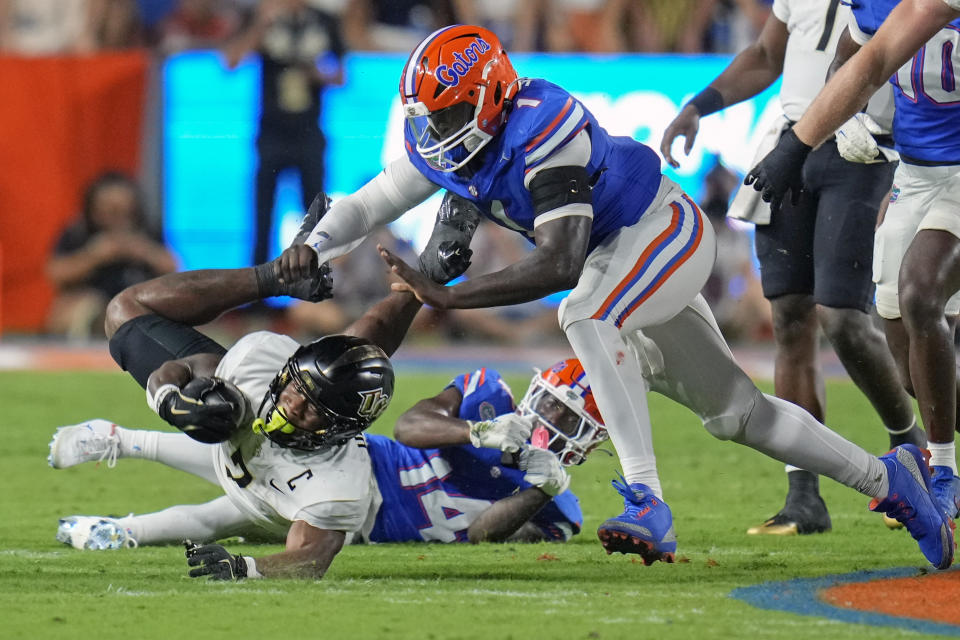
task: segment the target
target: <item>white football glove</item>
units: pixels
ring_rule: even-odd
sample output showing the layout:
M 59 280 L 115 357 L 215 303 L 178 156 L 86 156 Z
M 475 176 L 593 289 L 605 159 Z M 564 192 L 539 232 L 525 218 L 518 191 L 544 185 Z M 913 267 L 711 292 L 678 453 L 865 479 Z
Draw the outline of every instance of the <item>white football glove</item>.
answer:
M 563 492 L 569 487 L 570 477 L 555 454 L 548 450 L 530 446 L 525 446 L 520 453 L 518 465 L 519 469 L 525 471 L 524 480 L 539 488 L 548 495 L 555 496 Z
M 473 446 L 478 447 L 499 449 L 508 452 L 516 452 L 523 446 L 530 437 L 534 426 L 533 419 L 529 417 L 523 417 L 513 413 L 501 415 L 491 420 L 476 422 L 468 421 L 470 428 L 470 439 Z
M 857 113 L 843 124 L 835 133 L 838 151 L 846 161 L 866 164 L 884 161 L 884 157 L 880 152 L 873 136 L 883 133 L 883 129 L 876 122 L 873 118 L 865 113 Z

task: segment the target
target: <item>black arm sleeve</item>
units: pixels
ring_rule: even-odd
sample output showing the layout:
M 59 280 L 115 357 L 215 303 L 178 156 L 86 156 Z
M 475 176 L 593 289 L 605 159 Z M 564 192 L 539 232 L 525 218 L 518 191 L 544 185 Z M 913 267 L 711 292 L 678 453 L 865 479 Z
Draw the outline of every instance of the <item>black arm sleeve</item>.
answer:
M 544 169 L 535 176 L 529 186 L 536 216 L 548 212 L 568 204 L 575 203 L 592 204 L 591 181 L 585 167 L 573 166 L 563 166 Z

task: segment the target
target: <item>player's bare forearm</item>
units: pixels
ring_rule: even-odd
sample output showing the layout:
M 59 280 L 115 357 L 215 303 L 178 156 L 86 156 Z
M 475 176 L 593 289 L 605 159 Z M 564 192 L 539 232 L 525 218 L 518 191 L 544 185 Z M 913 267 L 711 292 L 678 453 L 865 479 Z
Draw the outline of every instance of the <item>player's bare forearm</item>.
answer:
M 784 23 L 771 14 L 757 40 L 739 53 L 725 70 L 709 85 L 721 93 L 724 106 L 735 104 L 756 95 L 774 83 L 782 72 L 786 44 L 789 34 Z
M 448 308 L 471 309 L 518 304 L 541 299 L 551 294 L 571 288 L 576 285 L 580 269 L 574 274 L 569 268 L 569 259 L 559 256 L 537 256 L 526 259 L 497 272 L 473 278 L 450 288 L 450 301 Z
M 117 296 L 111 304 L 107 320 L 107 330 L 109 336 L 125 321 L 138 316 L 152 314 L 194 326 L 211 321 L 227 310 L 259 299 L 259 290 L 255 273 L 252 268 L 235 269 L 217 269 L 189 271 L 168 274 L 127 288 Z
M 435 448 L 470 444 L 470 428 L 467 422 L 457 417 L 462 397 L 457 387 L 449 387 L 436 396 L 421 400 L 399 417 L 394 427 L 394 436 L 397 441 L 408 446 L 419 448 Z
M 534 234 L 536 247 L 521 260 L 499 271 L 474 278 L 449 288 L 450 300 L 449 308 L 480 308 L 516 304 L 537 300 L 557 292 L 572 288 L 576 285 L 582 272 L 593 221 L 587 216 L 569 215 L 536 226 Z
M 381 347 L 388 355 L 392 355 L 400 345 L 422 304 L 411 292 L 394 292 L 372 307 L 360 318 L 345 329 L 344 333 L 366 338 Z
M 345 541 L 345 533 L 341 531 L 324 530 L 313 527 L 301 521 L 295 521 L 291 526 L 287 539 L 286 550 L 277 554 L 255 558 L 257 571 L 267 578 L 295 578 L 320 579 L 325 574 L 337 553 L 341 550 Z
M 833 134 L 840 125 L 860 109 L 887 80 L 894 73 L 914 55 L 920 47 L 948 22 L 960 16 L 960 12 L 950 8 L 941 0 L 905 0 L 894 8 L 872 39 L 835 73 L 793 129 L 798 138 L 807 145 L 817 146 Z
M 530 487 L 522 491 L 497 501 L 482 513 L 468 528 L 468 538 L 471 543 L 488 542 L 502 542 L 509 539 L 542 508 L 550 501 L 551 497 L 536 487 Z M 535 541 L 543 537 L 537 528 L 520 541 Z

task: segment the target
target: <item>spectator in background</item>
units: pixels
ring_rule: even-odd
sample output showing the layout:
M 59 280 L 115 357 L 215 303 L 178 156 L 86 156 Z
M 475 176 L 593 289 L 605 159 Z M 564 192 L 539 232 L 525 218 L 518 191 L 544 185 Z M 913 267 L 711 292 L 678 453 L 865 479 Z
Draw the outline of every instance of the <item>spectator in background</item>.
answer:
M 639 2 L 621 0 L 624 5 L 625 22 L 629 25 L 628 30 L 631 49 L 640 52 L 662 52 L 699 53 L 704 51 L 708 32 L 713 20 L 717 0 L 646 0 Z
M 88 24 L 88 0 L 0 0 L 0 51 L 19 55 L 32 56 L 67 54 L 81 51 L 88 40 L 85 35 Z
M 517 2 L 513 0 L 453 0 L 453 7 L 457 21 L 463 24 L 478 24 L 498 33 L 505 46 L 518 51 L 533 51 L 537 49 L 538 31 L 543 0 L 530 0 L 526 2 Z
M 349 0 L 343 13 L 344 31 L 351 48 L 364 50 L 408 52 L 414 48 L 424 37 L 443 25 L 458 22 L 450 0 Z
M 288 168 L 296 169 L 299 174 L 304 211 L 316 194 L 324 190 L 324 164 L 325 138 L 320 128 L 321 96 L 325 87 L 342 85 L 344 81 L 343 58 L 346 51 L 338 19 L 332 15 L 309 6 L 306 0 L 262 0 L 239 33 L 226 47 L 227 64 L 234 69 L 249 52 L 257 51 L 262 61 L 261 88 L 261 110 L 257 148 L 259 163 L 256 176 L 256 219 L 253 264 L 267 263 L 278 172 Z
M 177 265 L 174 257 L 147 225 L 142 194 L 136 182 L 123 173 L 111 171 L 98 176 L 87 188 L 84 195 L 81 218 L 66 228 L 60 237 L 47 264 L 47 274 L 57 291 L 48 319 L 48 332 L 79 339 L 104 337 L 103 321 L 106 305 L 113 296 L 129 286 L 175 270 Z
M 157 29 L 157 46 L 160 52 L 166 55 L 186 50 L 218 47 L 224 44 L 235 32 L 239 25 L 239 15 L 234 6 L 227 0 L 180 0 L 176 8 L 161 21 Z
M 88 7 L 86 28 L 84 32 L 85 41 L 82 47 L 86 50 L 116 50 L 143 46 L 146 40 L 144 28 L 140 18 L 139 6 L 135 0 L 87 0 Z
M 543 38 L 545 50 L 556 52 L 612 53 L 626 51 L 626 43 L 623 30 L 624 13 L 635 5 L 643 5 L 633 0 L 536 0 L 540 7 L 541 20 L 544 30 Z

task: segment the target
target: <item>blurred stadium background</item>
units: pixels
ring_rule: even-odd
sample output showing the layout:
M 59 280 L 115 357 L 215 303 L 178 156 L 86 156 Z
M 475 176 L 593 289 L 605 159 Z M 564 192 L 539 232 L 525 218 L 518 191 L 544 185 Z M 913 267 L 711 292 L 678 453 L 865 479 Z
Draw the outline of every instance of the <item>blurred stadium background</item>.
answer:
M 44 267 L 61 232 L 81 210 L 84 186 L 105 170 L 119 169 L 137 178 L 147 197 L 146 212 L 183 269 L 248 266 L 253 241 L 255 148 L 259 110 L 260 58 L 251 54 L 234 70 L 228 69 L 221 49 L 261 5 L 285 0 L 1 0 L 0 5 L 0 78 L 5 88 L 0 111 L 0 283 L 0 367 L 19 367 L 27 345 L 103 348 L 75 335 L 70 342 L 46 329 L 54 289 Z M 521 75 L 551 79 L 581 98 L 610 132 L 635 138 L 657 148 L 663 129 L 686 100 L 718 74 L 734 52 L 752 39 L 769 9 L 769 0 L 623 1 L 538 1 L 527 3 L 440 1 L 310 0 L 306 3 L 339 16 L 348 46 L 345 86 L 325 89 L 320 124 L 326 136 L 326 189 L 334 199 L 359 187 L 402 151 L 397 83 L 410 46 L 439 24 L 464 17 L 488 23 L 521 49 L 511 56 Z M 666 170 L 703 204 L 728 241 L 710 297 L 730 337 L 749 345 L 769 338 L 765 304 L 757 297 L 748 228 L 731 227 L 722 216 L 740 175 L 748 168 L 758 134 L 778 111 L 775 86 L 761 96 L 706 119 L 694 149 L 678 171 Z M 293 172 L 280 174 L 270 246 L 274 256 L 286 245 L 302 213 L 299 180 Z M 210 330 L 227 341 L 266 322 L 273 328 L 290 329 L 281 300 L 234 315 Z M 417 249 L 428 236 L 438 199 L 397 221 L 392 233 Z M 445 330 L 438 317 L 412 338 L 436 346 L 497 334 Z M 536 345 L 565 348 L 557 331 L 534 341 Z

